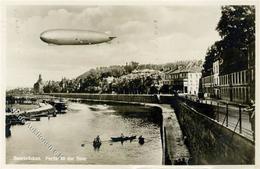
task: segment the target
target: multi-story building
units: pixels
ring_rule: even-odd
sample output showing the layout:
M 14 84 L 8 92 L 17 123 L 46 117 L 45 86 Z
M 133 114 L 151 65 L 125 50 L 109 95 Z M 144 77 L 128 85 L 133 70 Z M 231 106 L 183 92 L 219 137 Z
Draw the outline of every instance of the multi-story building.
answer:
M 248 49 L 249 49 L 248 52 L 248 75 L 246 75 L 250 78 L 248 80 L 249 84 L 250 92 L 249 90 L 250 97 L 249 95 L 250 99 L 256 100 L 255 99 L 255 42 L 253 42 L 249 44 Z
M 220 87 L 221 95 L 220 93 L 221 99 L 222 99 L 230 101 L 245 103 L 249 101 L 250 97 L 249 92 L 250 92 L 250 88 L 248 84 L 249 80 L 248 75 L 248 70 L 243 70 L 241 71 L 223 75 L 220 76 Z
M 251 99 L 255 101 L 255 43 L 253 42 L 248 45 L 247 62 L 247 68 L 242 70 L 220 76 L 220 78 L 221 98 L 226 100 L 231 101 L 242 103 L 248 103 Z
M 240 103 L 248 103 L 250 99 L 255 99 L 255 46 L 254 42 L 248 46 L 247 63 L 248 64 L 247 68 L 243 68 L 242 70 L 236 71 L 229 73 L 222 73 L 220 74 L 221 63 L 221 59 L 216 60 L 213 64 L 213 70 L 211 75 L 201 78 L 201 81 L 202 91 L 204 94 L 204 96 L 221 98 L 219 99 Z
M 217 99 L 218 98 L 220 97 L 220 93 L 219 82 L 220 84 L 219 77 L 219 71 L 220 59 L 217 59 L 217 60 L 213 62 L 213 89 L 214 95 Z
M 201 79 L 201 83 L 202 91 L 204 95 L 204 97 L 213 97 L 214 95 L 214 76 L 212 75 L 208 75 L 210 76 L 206 76 L 202 78 Z
M 198 94 L 199 86 L 199 80 L 201 77 L 201 73 L 199 72 L 193 72 L 189 70 L 184 70 L 176 69 L 178 70 L 173 70 L 166 72 L 165 73 L 165 78 L 163 82 L 164 85 L 168 85 L 172 87 L 173 90 L 178 91 L 182 93 L 193 94 Z

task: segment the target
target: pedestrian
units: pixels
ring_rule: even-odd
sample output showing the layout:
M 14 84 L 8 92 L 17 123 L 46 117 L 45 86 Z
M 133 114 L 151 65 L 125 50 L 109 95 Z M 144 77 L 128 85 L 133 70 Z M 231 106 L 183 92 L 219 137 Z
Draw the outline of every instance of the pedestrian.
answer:
M 254 100 L 251 99 L 249 103 L 249 106 L 244 110 L 249 113 L 249 120 L 251 124 L 251 129 L 253 133 L 253 139 L 255 139 L 255 104 Z

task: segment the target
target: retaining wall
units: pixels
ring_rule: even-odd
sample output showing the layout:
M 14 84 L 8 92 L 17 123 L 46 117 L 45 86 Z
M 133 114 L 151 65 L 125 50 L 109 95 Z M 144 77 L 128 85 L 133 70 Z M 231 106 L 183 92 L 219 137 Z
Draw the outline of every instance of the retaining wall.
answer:
M 160 120 L 162 120 L 161 125 L 162 152 L 163 151 L 162 163 L 166 165 L 182 164 L 186 163 L 187 164 L 190 158 L 190 155 L 188 149 L 184 143 L 181 128 L 179 125 L 177 118 L 173 110 L 170 105 L 160 104 L 154 104 L 161 102 L 157 95 L 127 95 L 99 94 L 65 94 L 61 93 L 57 94 L 50 94 L 51 96 L 80 99 L 93 102 L 116 103 L 127 104 L 140 105 L 158 108 L 161 114 Z M 167 96 L 162 99 L 170 101 L 170 97 Z
M 86 99 L 99 100 L 109 100 L 120 101 L 131 102 L 150 103 L 164 103 L 171 104 L 173 100 L 174 96 L 172 95 L 164 95 L 158 96 L 160 95 L 139 94 L 138 95 L 132 94 L 95 94 L 77 93 L 52 93 L 50 94 L 45 94 L 48 95 L 59 97 L 72 98 Z
M 192 157 L 191 164 L 240 164 L 255 164 L 255 146 L 254 142 L 238 134 L 214 121 L 211 117 L 212 113 L 210 107 L 200 107 L 199 111 L 203 111 L 207 110 L 208 112 L 203 112 L 203 114 L 191 108 L 180 100 L 172 95 L 165 95 L 158 97 L 158 95 L 127 95 L 119 94 L 121 95 L 105 94 L 52 94 L 50 95 L 60 97 L 79 98 L 93 100 L 99 100 L 114 101 L 128 103 L 134 102 L 136 103 L 140 102 L 147 103 L 164 103 L 171 104 L 175 107 L 170 114 L 177 115 L 178 121 L 174 122 L 174 120 L 165 116 L 164 120 L 164 124 L 171 124 L 165 129 L 163 128 L 164 135 L 168 135 L 174 132 L 172 126 L 175 124 L 179 124 L 186 138 L 185 143 L 188 147 Z M 181 135 L 177 138 L 175 133 L 174 137 L 171 136 L 167 138 L 164 136 L 163 145 L 164 143 L 165 164 L 170 163 L 174 164 L 174 155 L 170 155 L 169 152 L 176 150 L 176 146 L 175 142 L 171 142 L 171 140 L 178 140 L 182 141 Z
M 183 132 L 187 138 L 185 142 L 189 148 L 191 155 L 193 158 L 192 163 L 197 165 L 198 164 L 208 164 L 212 165 L 223 164 L 255 164 L 255 147 L 254 142 L 236 133 L 230 129 L 223 126 L 218 123 L 212 119 L 200 113 L 195 110 L 190 108 L 186 103 L 176 100 L 174 104 L 174 108 L 176 113 Z

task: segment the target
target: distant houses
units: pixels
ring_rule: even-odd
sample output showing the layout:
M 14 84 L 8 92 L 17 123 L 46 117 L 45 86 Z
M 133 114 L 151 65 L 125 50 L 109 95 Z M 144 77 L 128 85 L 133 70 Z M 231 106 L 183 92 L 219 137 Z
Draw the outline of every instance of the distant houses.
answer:
M 199 90 L 199 83 L 201 76 L 201 71 L 199 67 L 185 68 L 187 67 L 183 68 L 182 67 L 174 70 L 170 70 L 166 72 L 165 73 L 164 79 L 163 81 L 163 85 L 168 85 L 173 91 L 181 93 L 197 95 Z

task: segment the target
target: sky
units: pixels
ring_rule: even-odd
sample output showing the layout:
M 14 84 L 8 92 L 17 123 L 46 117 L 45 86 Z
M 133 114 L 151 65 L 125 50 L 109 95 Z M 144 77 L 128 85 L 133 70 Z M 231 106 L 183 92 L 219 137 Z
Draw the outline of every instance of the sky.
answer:
M 212 45 L 215 41 L 220 39 L 218 33 L 215 29 L 221 15 L 221 11 L 220 6 L 145 6 L 8 6 L 6 18 L 6 84 L 7 88 L 22 87 L 32 87 L 38 78 L 40 73 L 44 81 L 49 80 L 61 80 L 62 77 L 71 78 L 75 78 L 89 69 L 102 66 L 117 65 L 123 65 L 127 62 L 135 61 L 141 63 L 165 63 L 183 60 L 203 59 L 208 47 Z M 42 32 L 49 29 L 58 29 L 56 28 L 71 29 L 80 29 L 107 32 L 117 37 L 110 44 L 106 43 L 95 45 L 65 46 L 61 46 L 49 45 L 41 41 L 39 37 Z

